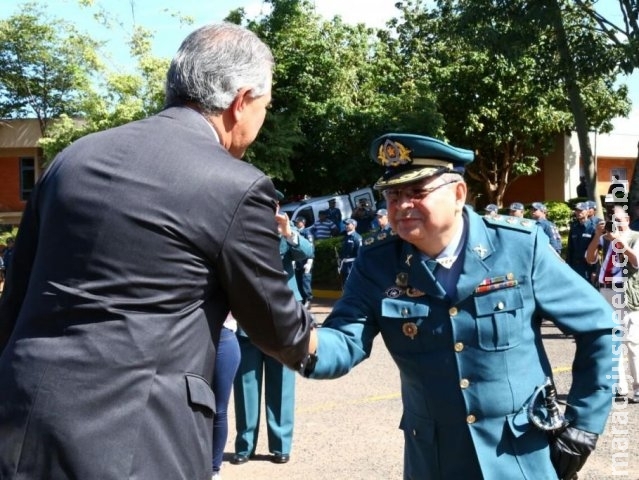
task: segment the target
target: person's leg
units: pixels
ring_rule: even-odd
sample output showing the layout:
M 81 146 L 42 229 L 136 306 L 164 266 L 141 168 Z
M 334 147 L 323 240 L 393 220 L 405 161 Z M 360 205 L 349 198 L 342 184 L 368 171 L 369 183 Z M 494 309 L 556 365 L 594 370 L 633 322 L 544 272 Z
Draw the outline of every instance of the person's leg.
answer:
M 615 317 L 619 319 L 618 332 L 613 334 L 613 347 L 615 351 L 619 351 L 619 355 L 613 354 L 613 375 L 618 377 L 615 381 L 613 387 L 613 393 L 619 396 L 624 396 L 628 394 L 628 384 L 625 371 L 625 357 L 621 346 L 624 342 L 624 337 L 626 334 L 626 325 L 628 321 L 628 312 L 624 309 L 615 308 L 619 305 L 618 296 L 623 294 L 612 289 L 608 288 L 603 288 L 599 291 L 602 295 L 614 309 Z
M 227 412 L 234 378 L 238 368 L 240 360 L 240 351 L 238 341 L 235 333 L 227 328 L 222 328 L 216 354 L 216 360 L 212 388 L 215 395 L 216 407 L 216 412 L 214 417 L 213 434 L 213 449 L 212 464 L 214 473 L 219 471 L 221 466 L 225 446 L 228 436 L 228 421 Z
M 310 272 L 308 273 L 304 273 L 302 279 L 302 287 L 300 291 L 303 297 L 303 301 L 306 302 L 311 301 L 313 297 L 312 288 L 312 276 Z
M 255 451 L 259 429 L 260 406 L 263 366 L 263 353 L 251 343 L 248 337 L 238 336 L 241 355 L 238 371 L 234 380 L 234 397 L 236 428 L 235 453 L 249 458 Z
M 305 276 L 303 268 L 298 268 L 296 267 L 294 271 L 295 275 L 296 283 L 299 291 L 302 296 L 302 303 L 304 303 L 307 299 L 305 295 L 304 286 L 304 276 Z
M 628 316 L 628 321 L 626 325 L 626 345 L 628 348 L 628 357 L 629 369 L 632 380 L 633 387 L 632 398 L 632 402 L 639 402 L 639 311 L 631 311 Z
M 276 455 L 289 455 L 291 450 L 294 423 L 295 395 L 295 372 L 269 356 L 265 356 L 265 400 L 269 451 Z

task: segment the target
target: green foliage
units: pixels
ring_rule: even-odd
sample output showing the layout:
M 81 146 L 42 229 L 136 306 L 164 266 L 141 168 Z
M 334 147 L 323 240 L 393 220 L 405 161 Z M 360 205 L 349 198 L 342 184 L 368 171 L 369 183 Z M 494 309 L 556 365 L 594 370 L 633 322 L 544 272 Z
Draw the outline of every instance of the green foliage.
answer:
M 0 234 L 0 246 L 5 246 L 8 238 L 13 238 L 15 239 L 18 233 L 18 227 L 14 226 L 7 230 L 1 231 Z
M 343 239 L 341 236 L 327 239 L 316 240 L 314 245 L 315 249 L 315 254 L 312 273 L 312 287 L 315 289 L 327 289 L 340 290 L 341 284 L 337 269 L 337 253 L 341 247 Z
M 92 97 L 91 75 L 100 70 L 100 63 L 96 54 L 99 43 L 81 33 L 69 22 L 49 17 L 38 3 L 25 3 L 19 13 L 0 21 L 0 117 L 17 118 L 38 117 L 42 133 L 46 133 L 50 120 L 65 114 L 72 116 L 81 115 Z
M 547 210 L 547 217 L 550 221 L 554 222 L 558 229 L 561 231 L 567 230 L 573 218 L 573 211 L 574 209 L 565 202 L 549 201 L 545 203 Z

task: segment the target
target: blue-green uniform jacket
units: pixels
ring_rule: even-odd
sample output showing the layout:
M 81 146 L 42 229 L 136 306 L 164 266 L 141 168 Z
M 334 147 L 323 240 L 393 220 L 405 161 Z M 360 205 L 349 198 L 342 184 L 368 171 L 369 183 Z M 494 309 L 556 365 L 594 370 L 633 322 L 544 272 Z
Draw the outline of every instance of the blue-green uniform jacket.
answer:
M 540 325 L 543 319 L 550 319 L 565 332 L 574 335 L 577 347 L 566 416 L 573 427 L 601 434 L 611 407 L 611 395 L 612 349 L 613 312 L 604 299 L 555 254 L 547 237 L 532 221 L 510 217 L 484 218 L 467 208 L 463 212 L 469 228 L 462 255 L 456 260 L 463 262 L 455 299 L 448 299 L 415 248 L 395 235 L 371 242 L 361 250 L 342 297 L 319 331 L 318 358 L 312 378 L 337 378 L 369 356 L 375 336 L 380 333 L 400 372 L 403 413 L 400 426 L 405 436 L 404 478 L 418 480 L 532 479 L 541 480 L 557 478 L 550 462 L 547 435 L 529 423 L 525 406 L 538 385 L 553 374 L 543 346 Z

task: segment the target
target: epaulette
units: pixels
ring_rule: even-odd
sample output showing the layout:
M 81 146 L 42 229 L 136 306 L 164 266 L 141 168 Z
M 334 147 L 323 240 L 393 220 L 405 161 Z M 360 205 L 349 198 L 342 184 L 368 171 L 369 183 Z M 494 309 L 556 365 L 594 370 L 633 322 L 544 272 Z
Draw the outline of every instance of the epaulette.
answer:
M 537 223 L 535 220 L 505 215 L 487 215 L 489 214 L 483 216 L 484 221 L 490 226 L 497 227 L 504 227 L 526 232 L 532 232 Z
M 388 243 L 392 240 L 396 240 L 400 238 L 394 230 L 389 232 L 381 232 L 372 234 L 364 238 L 362 244 L 366 249 L 370 248 Z

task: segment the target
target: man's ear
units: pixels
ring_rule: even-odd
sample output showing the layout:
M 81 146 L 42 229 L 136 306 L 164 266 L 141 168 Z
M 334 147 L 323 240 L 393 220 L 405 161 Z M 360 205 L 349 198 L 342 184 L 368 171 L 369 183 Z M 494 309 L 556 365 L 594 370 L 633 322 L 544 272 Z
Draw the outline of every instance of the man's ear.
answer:
M 251 97 L 249 96 L 250 88 L 241 88 L 237 93 L 230 107 L 232 113 L 236 121 L 237 121 L 242 114 L 247 104 Z

